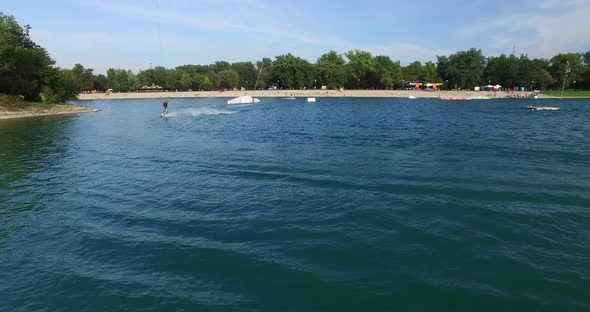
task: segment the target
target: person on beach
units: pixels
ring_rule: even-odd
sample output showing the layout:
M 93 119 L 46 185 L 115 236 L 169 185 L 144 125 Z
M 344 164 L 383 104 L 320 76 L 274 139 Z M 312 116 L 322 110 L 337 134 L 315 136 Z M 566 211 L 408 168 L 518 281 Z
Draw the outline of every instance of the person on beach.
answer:
M 163 103 L 163 113 L 166 114 L 168 113 L 168 102 L 166 99 Z

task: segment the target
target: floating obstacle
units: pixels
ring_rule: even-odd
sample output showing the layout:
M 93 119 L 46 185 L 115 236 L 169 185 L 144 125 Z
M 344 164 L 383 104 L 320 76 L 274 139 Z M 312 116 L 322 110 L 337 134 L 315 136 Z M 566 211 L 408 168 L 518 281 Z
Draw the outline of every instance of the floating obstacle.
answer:
M 242 96 L 235 98 L 228 101 L 227 104 L 244 104 L 259 103 L 260 101 L 259 99 L 251 97 L 252 96 Z
M 558 107 L 539 106 L 523 106 L 522 109 L 525 109 L 535 111 L 542 111 L 546 110 L 551 111 L 556 111 L 561 109 Z

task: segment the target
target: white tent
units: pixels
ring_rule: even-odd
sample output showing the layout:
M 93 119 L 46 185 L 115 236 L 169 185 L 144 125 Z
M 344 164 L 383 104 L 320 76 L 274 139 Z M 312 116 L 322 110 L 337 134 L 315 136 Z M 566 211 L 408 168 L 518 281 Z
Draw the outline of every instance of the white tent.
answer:
M 252 96 L 242 96 L 235 98 L 228 101 L 227 104 L 242 104 L 259 103 L 260 101 L 259 99 L 251 97 Z

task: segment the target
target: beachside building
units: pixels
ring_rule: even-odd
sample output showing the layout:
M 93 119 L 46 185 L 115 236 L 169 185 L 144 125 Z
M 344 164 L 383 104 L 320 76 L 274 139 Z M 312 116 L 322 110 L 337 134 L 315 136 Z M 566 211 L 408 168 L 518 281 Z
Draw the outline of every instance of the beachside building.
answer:
M 427 90 L 436 90 L 440 88 L 440 87 L 445 85 L 441 82 L 435 82 L 415 81 L 409 81 L 407 82 L 406 83 L 406 89 Z

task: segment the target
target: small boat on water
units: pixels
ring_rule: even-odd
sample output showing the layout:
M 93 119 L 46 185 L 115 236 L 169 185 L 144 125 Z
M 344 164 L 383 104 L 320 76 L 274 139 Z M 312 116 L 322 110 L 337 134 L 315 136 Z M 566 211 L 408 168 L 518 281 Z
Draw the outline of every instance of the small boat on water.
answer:
M 316 98 L 307 98 L 306 102 L 307 101 L 309 103 L 315 103 L 316 102 Z
M 259 99 L 251 97 L 252 96 L 242 96 L 235 98 L 228 101 L 227 104 L 244 104 L 259 103 L 260 101 Z
M 411 95 L 407 98 L 410 99 L 416 99 L 416 97 Z
M 556 111 L 561 109 L 558 107 L 539 106 L 538 106 L 523 106 L 522 109 L 525 109 L 535 111 L 545 111 L 543 110 Z
M 291 96 L 286 98 L 281 98 L 284 100 L 296 100 L 296 98 Z
M 449 101 L 463 101 L 472 100 L 472 98 L 470 97 L 442 97 L 439 99 Z

